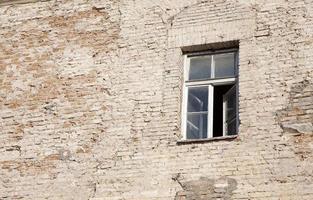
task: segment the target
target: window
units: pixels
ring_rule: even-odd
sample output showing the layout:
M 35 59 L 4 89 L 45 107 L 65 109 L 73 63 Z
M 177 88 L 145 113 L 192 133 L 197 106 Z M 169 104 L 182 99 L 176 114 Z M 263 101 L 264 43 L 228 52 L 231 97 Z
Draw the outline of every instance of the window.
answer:
M 238 80 L 237 76 L 238 72 L 237 61 L 237 49 L 230 49 L 230 50 L 211 52 L 194 53 L 185 55 L 184 83 L 182 117 L 182 126 L 184 139 L 202 139 L 227 136 L 233 135 L 237 135 L 238 130 L 238 88 L 237 84 Z

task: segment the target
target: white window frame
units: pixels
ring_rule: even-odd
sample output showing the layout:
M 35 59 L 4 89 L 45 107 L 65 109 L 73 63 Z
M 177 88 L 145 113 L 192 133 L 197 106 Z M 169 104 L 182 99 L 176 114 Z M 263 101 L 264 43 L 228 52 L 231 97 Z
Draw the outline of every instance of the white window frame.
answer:
M 238 106 L 237 102 L 238 104 L 237 98 L 238 100 L 237 93 L 237 86 L 235 83 L 234 85 L 230 90 L 223 95 L 223 135 L 225 138 L 227 131 L 226 127 L 227 123 L 227 118 L 226 120 L 227 113 L 227 109 L 226 111 L 227 106 L 227 102 L 224 98 L 230 93 L 233 87 L 235 87 L 236 103 L 237 104 L 236 108 L 238 107 Z M 234 119 L 234 120 L 238 121 L 238 115 L 237 108 L 235 111 L 236 113 Z M 236 125 L 236 130 L 238 126 L 237 127 L 237 122 Z M 238 131 L 237 129 L 236 132 Z
M 212 86 L 234 84 L 236 87 L 236 134 L 238 134 L 239 121 L 238 104 L 238 57 L 239 53 L 238 49 L 226 49 L 228 50 L 212 51 L 199 52 L 193 53 L 189 53 L 184 55 L 184 73 L 183 90 L 182 109 L 181 107 L 182 113 L 181 118 L 182 132 L 183 140 L 187 140 L 187 120 L 188 88 L 191 87 L 208 86 L 208 113 L 207 117 L 208 121 L 207 128 L 207 138 L 202 139 L 208 139 L 213 138 L 213 114 L 214 94 L 214 87 Z M 195 80 L 189 81 L 188 78 L 190 66 L 190 58 L 198 56 L 212 56 L 211 67 L 211 74 L 214 74 L 215 70 L 214 55 L 226 53 L 235 53 L 235 76 L 233 77 L 218 78 L 214 78 L 203 80 Z M 223 104 L 223 137 L 226 137 L 226 131 L 224 127 L 225 120 L 224 101 Z

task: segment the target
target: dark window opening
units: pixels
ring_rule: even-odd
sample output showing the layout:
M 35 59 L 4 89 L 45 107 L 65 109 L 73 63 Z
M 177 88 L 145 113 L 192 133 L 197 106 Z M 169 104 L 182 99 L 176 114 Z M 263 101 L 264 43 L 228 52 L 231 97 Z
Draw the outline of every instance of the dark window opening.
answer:
M 213 137 L 219 137 L 223 136 L 223 123 L 224 125 L 223 118 L 223 112 L 224 114 L 223 107 L 223 97 L 226 93 L 233 85 L 223 85 L 219 86 L 214 86 L 214 102 L 213 109 Z

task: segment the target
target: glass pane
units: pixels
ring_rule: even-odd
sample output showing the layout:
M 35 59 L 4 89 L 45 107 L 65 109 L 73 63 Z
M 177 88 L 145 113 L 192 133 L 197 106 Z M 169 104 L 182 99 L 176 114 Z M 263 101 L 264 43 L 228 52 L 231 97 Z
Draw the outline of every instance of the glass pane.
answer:
M 187 139 L 198 139 L 207 138 L 207 115 L 206 113 L 204 114 L 188 114 L 187 117 Z
M 214 55 L 215 67 L 215 78 L 227 77 L 234 76 L 235 74 L 235 54 L 233 53 L 227 53 L 223 54 L 220 54 Z
M 188 101 L 187 112 L 192 112 L 207 111 L 208 109 L 208 87 L 206 86 L 202 87 L 192 87 L 188 88 Z
M 193 80 L 206 79 L 211 78 L 211 56 L 203 56 L 199 57 L 196 57 L 190 58 L 190 63 L 189 76 L 189 80 Z
M 232 121 L 228 123 L 227 128 L 227 135 L 236 135 L 237 134 L 236 131 L 236 119 L 233 119 Z
M 226 104 L 227 103 L 226 107 L 227 111 L 227 120 L 231 120 L 232 118 L 236 117 L 236 90 L 234 86 L 227 95 L 227 100 Z

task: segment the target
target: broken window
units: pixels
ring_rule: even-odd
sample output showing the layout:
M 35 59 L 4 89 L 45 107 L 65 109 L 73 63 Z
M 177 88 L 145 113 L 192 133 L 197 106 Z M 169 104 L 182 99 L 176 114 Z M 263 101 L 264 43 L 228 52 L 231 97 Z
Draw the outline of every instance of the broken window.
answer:
M 185 67 L 183 107 L 183 114 L 182 119 L 184 139 L 201 139 L 234 135 L 237 135 L 238 123 L 238 109 L 237 62 L 237 50 L 232 50 L 196 53 L 185 55 Z

